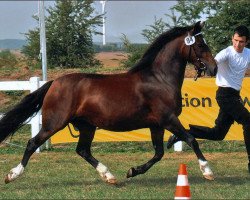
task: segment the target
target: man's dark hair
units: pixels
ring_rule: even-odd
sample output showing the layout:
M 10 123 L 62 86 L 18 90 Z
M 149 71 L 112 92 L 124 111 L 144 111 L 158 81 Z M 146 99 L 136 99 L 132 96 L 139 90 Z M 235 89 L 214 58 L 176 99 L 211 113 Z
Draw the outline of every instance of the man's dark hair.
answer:
M 239 26 L 234 29 L 234 34 L 237 33 L 240 37 L 245 36 L 247 40 L 249 40 L 249 36 L 250 36 L 249 30 L 246 26 L 242 25 Z

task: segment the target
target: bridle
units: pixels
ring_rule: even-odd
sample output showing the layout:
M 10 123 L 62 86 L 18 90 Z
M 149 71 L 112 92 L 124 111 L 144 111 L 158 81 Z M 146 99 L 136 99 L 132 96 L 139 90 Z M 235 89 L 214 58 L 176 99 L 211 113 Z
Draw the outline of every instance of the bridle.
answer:
M 194 41 L 189 44 L 186 43 L 186 41 L 185 42 L 186 45 L 190 46 L 189 50 L 188 59 L 189 61 L 190 59 L 192 48 L 196 57 L 197 62 L 199 63 L 199 67 L 198 68 L 195 64 L 194 67 L 196 71 L 196 74 L 194 78 L 195 81 L 200 77 L 204 76 L 206 72 L 207 68 L 206 64 L 203 62 L 201 60 L 197 55 L 195 50 L 193 46 L 193 44 L 195 44 L 195 37 L 201 34 L 202 33 L 198 33 L 196 34 L 192 37 L 191 37 L 188 32 L 188 36 L 185 39 L 185 40 L 188 38 L 191 40 L 194 39 Z

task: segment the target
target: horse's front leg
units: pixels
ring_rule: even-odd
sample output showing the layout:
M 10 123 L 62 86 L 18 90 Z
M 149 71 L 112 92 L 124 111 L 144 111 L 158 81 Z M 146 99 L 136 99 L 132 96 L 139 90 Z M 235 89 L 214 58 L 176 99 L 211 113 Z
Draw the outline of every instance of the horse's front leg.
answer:
M 199 145 L 197 141 L 192 135 L 188 133 L 180 122 L 177 116 L 173 115 L 171 115 L 167 123 L 166 124 L 165 128 L 174 134 L 178 137 L 183 141 L 184 141 L 192 148 L 196 155 L 197 156 L 200 168 L 204 177 L 205 178 L 209 180 L 214 180 L 214 176 L 213 173 L 208 164 L 208 161 L 206 160 L 199 147 Z
M 156 128 L 150 128 L 151 133 L 151 137 L 154 149 L 155 149 L 155 154 L 153 158 L 151 159 L 146 163 L 140 166 L 130 168 L 127 174 L 127 178 L 133 177 L 140 174 L 143 174 L 151 168 L 156 162 L 160 161 L 164 154 L 163 138 L 164 134 L 164 128 L 160 127 Z

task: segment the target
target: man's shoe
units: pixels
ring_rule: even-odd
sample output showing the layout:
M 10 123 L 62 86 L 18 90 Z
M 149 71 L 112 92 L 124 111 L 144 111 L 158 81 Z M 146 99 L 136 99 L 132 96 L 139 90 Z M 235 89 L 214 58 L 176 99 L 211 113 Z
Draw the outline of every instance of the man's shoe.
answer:
M 181 140 L 176 136 L 174 135 L 171 135 L 168 140 L 167 145 L 167 149 L 169 149 L 177 142 Z

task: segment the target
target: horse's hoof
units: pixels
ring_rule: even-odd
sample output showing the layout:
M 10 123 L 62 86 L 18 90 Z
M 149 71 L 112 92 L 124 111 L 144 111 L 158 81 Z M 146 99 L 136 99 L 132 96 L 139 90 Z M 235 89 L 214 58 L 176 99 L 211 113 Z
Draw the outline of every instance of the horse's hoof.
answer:
M 102 175 L 101 177 L 103 181 L 109 184 L 117 184 L 117 180 L 116 179 L 113 175 L 111 176 Z
M 126 178 L 127 177 L 128 178 L 132 177 L 132 168 L 128 170 Z
M 127 178 L 130 178 L 135 176 L 135 169 L 133 167 L 129 169 L 127 173 Z
M 9 175 L 10 174 L 6 175 L 5 180 L 5 184 L 7 184 L 11 182 L 11 180 L 9 176 Z
M 107 179 L 106 181 L 108 184 L 115 185 L 117 184 L 117 180 L 115 179 Z
M 203 177 L 208 180 L 213 181 L 215 179 L 213 174 L 203 174 Z
M 103 181 L 109 184 L 113 184 L 111 185 L 117 184 L 117 181 L 115 177 L 108 178 L 107 176 L 102 176 L 104 177 L 101 177 Z
M 200 169 L 202 173 L 204 178 L 208 180 L 214 180 L 214 175 L 208 164 L 208 162 L 206 161 L 199 160 L 200 168 Z
M 18 166 L 10 170 L 10 172 L 6 175 L 5 180 L 5 182 L 6 184 L 11 182 L 15 180 L 22 174 L 23 174 L 24 170 L 24 168 L 22 164 L 20 163 Z

